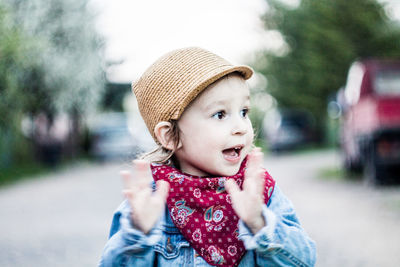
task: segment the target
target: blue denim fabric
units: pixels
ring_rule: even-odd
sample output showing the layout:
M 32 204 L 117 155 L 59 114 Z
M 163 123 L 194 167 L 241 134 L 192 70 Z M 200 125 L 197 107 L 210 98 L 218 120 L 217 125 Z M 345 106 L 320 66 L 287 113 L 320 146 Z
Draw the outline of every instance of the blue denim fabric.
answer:
M 195 251 L 180 233 L 171 220 L 167 207 L 153 229 L 146 235 L 142 232 L 133 228 L 130 219 L 130 206 L 125 200 L 115 213 L 112 222 L 109 239 L 104 249 L 99 266 L 103 267 L 120 266 L 143 266 L 147 267 L 154 266 L 211 266 L 201 257 Z M 291 203 L 283 194 L 277 185 L 268 204 L 263 207 L 263 215 L 267 225 L 254 235 L 243 222 L 239 220 L 239 237 L 244 243 L 247 251 L 240 262 L 239 267 L 261 266 L 314 266 L 316 259 L 316 249 L 315 244 L 301 227 Z

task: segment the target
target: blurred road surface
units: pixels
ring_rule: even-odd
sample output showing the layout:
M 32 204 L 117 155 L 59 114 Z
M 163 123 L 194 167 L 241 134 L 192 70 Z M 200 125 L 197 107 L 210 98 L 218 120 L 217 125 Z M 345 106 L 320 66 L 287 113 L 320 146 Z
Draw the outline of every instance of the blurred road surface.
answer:
M 332 152 L 317 152 L 298 155 L 275 157 L 268 157 L 264 165 L 293 203 L 302 224 L 308 233 L 317 243 L 317 266 L 324 267 L 378 267 L 389 267 L 400 266 L 400 186 L 376 189 L 365 186 L 361 180 L 353 181 L 342 179 L 328 180 L 321 175 L 321 170 L 334 170 L 340 167 L 340 158 L 338 153 Z
M 127 163 L 97 164 L 82 163 L 43 177 L 33 179 L 0 189 L 0 266 L 96 266 L 107 238 L 112 214 L 122 199 L 121 194 L 121 182 L 118 174 L 119 170 L 129 168 Z M 319 177 L 322 169 L 335 169 L 339 163 L 338 155 L 331 151 L 276 156 L 267 156 L 265 162 L 266 167 L 285 193 L 293 202 L 304 228 L 317 243 L 318 251 L 317 266 L 325 267 L 334 266 L 382 266 L 400 266 L 400 187 L 375 189 L 365 187 L 360 181 L 328 180 Z
M 28 181 L 0 190 L 0 266 L 49 266 L 53 267 L 62 266 L 97 266 L 102 249 L 106 241 L 113 212 L 122 199 L 120 192 L 121 185 L 118 173 L 122 164 L 95 165 L 91 164 L 79 164 L 56 173 Z

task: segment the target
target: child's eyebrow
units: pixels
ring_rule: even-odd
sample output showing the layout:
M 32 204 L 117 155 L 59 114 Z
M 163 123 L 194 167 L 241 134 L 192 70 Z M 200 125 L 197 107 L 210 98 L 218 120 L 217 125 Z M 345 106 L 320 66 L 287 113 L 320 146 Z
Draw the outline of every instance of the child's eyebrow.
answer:
M 221 105 L 221 106 L 225 105 L 228 101 L 221 100 L 219 101 L 213 101 L 207 104 L 204 108 L 204 110 L 208 110 L 214 107 L 215 106 Z
M 208 110 L 216 106 L 221 105 L 221 106 L 226 105 L 224 104 L 231 102 L 227 100 L 220 100 L 218 101 L 213 101 L 207 104 L 204 108 L 204 110 Z M 247 102 L 248 101 L 250 101 L 250 95 L 246 95 L 244 100 Z

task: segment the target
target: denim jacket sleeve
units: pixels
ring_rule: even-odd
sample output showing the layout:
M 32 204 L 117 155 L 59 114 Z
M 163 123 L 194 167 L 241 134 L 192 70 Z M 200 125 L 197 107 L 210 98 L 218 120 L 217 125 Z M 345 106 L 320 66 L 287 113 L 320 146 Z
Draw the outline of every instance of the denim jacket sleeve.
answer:
M 250 231 L 243 221 L 239 220 L 239 237 L 244 243 L 247 250 L 254 250 L 256 254 L 256 261 L 258 266 L 314 266 L 316 259 L 316 249 L 315 244 L 301 227 L 291 202 L 282 192 L 277 185 L 276 185 L 268 205 L 264 205 L 263 210 L 263 215 L 267 225 L 254 235 Z
M 162 235 L 159 225 L 161 222 L 161 218 L 154 228 L 146 235 L 141 231 L 134 228 L 131 223 L 130 216 L 130 208 L 128 202 L 124 201 L 120 206 L 114 215 L 111 227 L 109 239 L 105 247 L 100 261 L 99 266 L 103 267 L 122 266 L 147 266 L 154 261 L 155 252 L 152 248 L 159 240 Z

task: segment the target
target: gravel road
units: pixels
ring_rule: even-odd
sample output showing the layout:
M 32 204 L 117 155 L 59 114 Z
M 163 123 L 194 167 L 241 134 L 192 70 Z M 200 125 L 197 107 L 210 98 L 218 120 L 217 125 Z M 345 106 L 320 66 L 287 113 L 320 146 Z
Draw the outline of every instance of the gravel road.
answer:
M 121 164 L 94 165 L 90 164 L 80 164 L 62 170 L 44 177 L 38 177 L 22 183 L 0 190 L 0 266 L 85 266 L 96 266 L 107 238 L 108 230 L 113 212 L 122 198 L 120 192 L 121 185 L 118 174 Z
M 387 267 L 400 266 L 400 187 L 374 188 L 365 186 L 361 180 L 332 179 L 328 180 L 321 175 L 321 170 L 334 170 L 340 167 L 339 154 L 334 152 L 317 152 L 303 154 L 266 158 L 265 166 L 294 204 L 303 226 L 312 238 L 316 241 L 318 254 L 317 266 L 326 267 L 335 267 L 339 266 L 348 267 Z
M 94 164 L 90 163 L 80 163 L 41 177 L 35 177 L 26 181 L 0 189 L 0 266 L 96 266 L 107 238 L 112 214 L 122 199 L 121 194 L 121 182 L 118 174 L 119 170 L 129 168 L 127 163 Z M 313 239 L 317 241 L 318 255 L 317 266 L 327 267 L 332 266 L 376 266 L 385 267 L 400 266 L 400 187 L 382 188 L 377 189 L 366 187 L 359 181 L 351 181 L 340 179 L 324 179 L 319 175 L 322 169 L 336 169 L 340 161 L 336 152 L 324 151 L 294 155 L 266 156 L 265 166 L 277 181 L 283 191 L 293 202 L 304 227 Z

